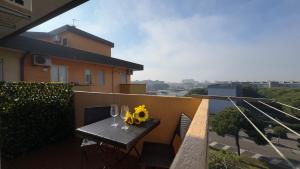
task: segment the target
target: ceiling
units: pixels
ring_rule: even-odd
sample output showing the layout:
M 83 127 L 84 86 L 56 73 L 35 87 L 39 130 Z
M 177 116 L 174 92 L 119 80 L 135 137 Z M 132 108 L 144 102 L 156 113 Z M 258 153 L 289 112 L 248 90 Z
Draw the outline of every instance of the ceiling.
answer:
M 21 33 L 48 20 L 87 1 L 88 0 L 22 0 L 14 0 L 20 2 L 22 2 L 28 6 L 28 3 L 30 3 L 28 10 L 19 7 L 15 5 L 11 5 L 11 0 L 0 0 L 0 39 L 1 39 Z

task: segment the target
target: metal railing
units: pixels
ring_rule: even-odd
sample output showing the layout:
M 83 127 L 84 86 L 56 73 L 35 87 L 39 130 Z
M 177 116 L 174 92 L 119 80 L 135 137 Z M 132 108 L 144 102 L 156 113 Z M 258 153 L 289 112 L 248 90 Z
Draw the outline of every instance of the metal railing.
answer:
M 283 111 L 268 104 L 266 103 L 274 103 L 296 110 L 300 112 L 300 109 L 296 107 L 283 103 L 279 102 L 274 99 L 261 98 L 243 97 L 226 96 L 206 95 L 192 95 L 192 97 L 209 99 L 218 100 L 230 101 L 233 105 L 242 115 L 267 142 L 275 151 L 291 168 L 296 169 L 296 168 L 292 162 L 287 158 L 285 156 L 269 139 L 265 136 L 263 132 L 259 130 L 259 129 L 247 116 L 237 105 L 234 101 L 240 101 L 245 103 L 254 109 L 270 119 L 294 134 L 298 137 L 300 138 L 300 134 L 273 117 L 268 114 L 255 106 L 249 102 L 256 102 L 267 107 L 277 111 L 296 120 L 300 121 L 300 118 L 297 117 L 293 115 Z

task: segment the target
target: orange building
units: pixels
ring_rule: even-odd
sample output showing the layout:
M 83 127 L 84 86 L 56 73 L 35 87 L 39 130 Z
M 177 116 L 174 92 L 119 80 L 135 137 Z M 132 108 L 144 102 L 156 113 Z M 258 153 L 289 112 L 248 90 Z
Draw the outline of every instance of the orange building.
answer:
M 20 81 L 39 82 L 63 82 L 76 84 L 74 90 L 81 90 L 107 92 L 123 92 L 119 90 L 126 90 L 126 93 L 145 93 L 145 86 L 138 86 L 136 85 L 125 87 L 130 84 L 130 81 L 133 71 L 143 70 L 143 65 L 130 62 L 111 57 L 111 49 L 115 45 L 111 42 L 83 31 L 73 26 L 66 25 L 64 26 L 49 32 L 26 32 L 18 36 L 8 39 L 1 43 L 0 54 L 4 52 L 4 55 L 17 55 L 19 62 L 19 76 Z M 16 75 L 11 74 L 11 76 L 18 76 Z M 13 79 L 18 79 L 17 77 Z

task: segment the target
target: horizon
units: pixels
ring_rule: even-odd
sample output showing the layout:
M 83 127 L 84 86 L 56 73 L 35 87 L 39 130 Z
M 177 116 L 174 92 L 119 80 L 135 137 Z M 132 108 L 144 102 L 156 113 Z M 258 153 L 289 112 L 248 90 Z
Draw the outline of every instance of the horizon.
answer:
M 46 32 L 67 24 L 72 25 L 72 19 L 77 19 L 76 27 L 90 33 L 113 42 L 115 46 L 112 50 L 112 57 L 119 58 L 144 65 L 145 69 L 134 73 L 132 80 L 154 79 L 173 82 L 179 82 L 183 79 L 193 78 L 198 81 L 245 81 L 262 81 L 269 80 L 280 81 L 293 79 L 299 81 L 298 73 L 300 68 L 297 64 L 300 60 L 297 54 L 300 53 L 298 45 L 300 41 L 300 10 L 300 1 L 275 1 L 271 0 L 263 1 L 256 0 L 242 1 L 235 0 L 230 2 L 205 0 L 200 1 L 194 0 L 182 2 L 178 1 L 141 1 L 131 0 L 125 1 L 91 0 L 82 5 L 71 10 L 30 30 Z

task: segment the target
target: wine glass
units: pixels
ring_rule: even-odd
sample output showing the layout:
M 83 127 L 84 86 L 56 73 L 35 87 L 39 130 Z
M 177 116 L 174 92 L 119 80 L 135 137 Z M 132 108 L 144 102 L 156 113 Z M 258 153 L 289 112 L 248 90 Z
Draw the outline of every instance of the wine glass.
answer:
M 111 105 L 110 114 L 113 118 L 113 122 L 111 126 L 116 127 L 118 126 L 118 122 L 117 124 L 115 118 L 116 120 L 116 118 L 119 114 L 118 110 L 118 106 L 115 104 L 113 104 Z
M 129 110 L 128 106 L 126 105 L 122 105 L 121 108 L 121 110 L 120 117 L 123 119 L 124 125 L 120 128 L 126 130 L 129 128 L 126 122 L 125 123 L 126 114 Z

